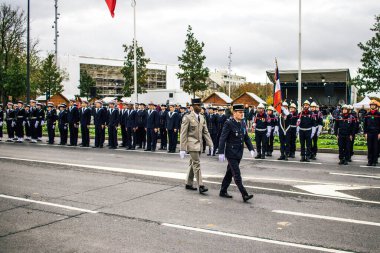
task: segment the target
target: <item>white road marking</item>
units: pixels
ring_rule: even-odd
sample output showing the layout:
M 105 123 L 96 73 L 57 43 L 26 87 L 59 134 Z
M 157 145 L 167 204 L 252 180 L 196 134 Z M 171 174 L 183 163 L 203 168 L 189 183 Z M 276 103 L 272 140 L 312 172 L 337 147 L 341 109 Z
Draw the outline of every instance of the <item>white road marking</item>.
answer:
M 271 188 L 262 187 L 250 186 L 245 186 L 245 188 L 255 189 L 260 190 L 268 191 L 285 193 L 299 195 L 317 197 L 330 199 L 343 200 L 350 201 L 354 202 L 365 203 L 380 205 L 380 202 L 376 201 L 365 200 L 359 199 L 348 198 L 338 197 L 329 196 L 310 193 L 298 192 L 294 191 L 277 189 Z M 216 182 L 205 180 L 202 181 L 208 183 L 212 184 L 216 184 L 221 185 L 221 183 L 220 182 Z M 236 186 L 235 184 L 231 184 L 231 185 Z
M 0 159 L 17 160 L 21 161 L 36 162 L 48 164 L 59 165 L 70 166 L 88 169 L 104 170 L 105 171 L 119 172 L 140 175 L 155 176 L 165 178 L 184 180 L 186 176 L 186 173 L 172 172 L 153 171 L 147 170 L 138 170 L 134 169 L 118 168 L 99 166 L 92 165 L 74 164 L 59 162 L 54 162 L 48 161 L 27 159 L 8 157 L 0 157 Z M 367 203 L 380 205 L 380 202 L 358 199 L 339 197 L 329 196 L 325 195 L 308 193 L 292 191 L 276 189 L 271 188 L 250 186 L 246 186 L 246 188 L 256 189 L 275 192 L 279 192 L 299 195 L 319 197 L 325 198 L 351 201 L 363 203 Z M 206 182 L 220 185 L 222 182 L 216 182 L 204 180 Z M 204 175 L 205 178 L 209 176 L 209 177 L 213 177 L 213 175 Z M 365 188 L 371 188 L 373 187 L 367 186 Z
M 97 211 L 95 211 L 86 209 L 78 208 L 70 206 L 57 204 L 51 203 L 50 202 L 38 201 L 30 199 L 23 198 L 6 195 L 0 194 L 0 197 L 3 198 L 16 200 L 33 203 L 50 206 L 57 207 L 65 209 L 77 211 L 89 213 L 93 213 L 94 214 L 99 212 Z
M 351 219 L 342 218 L 329 216 L 318 215 L 303 213 L 299 212 L 295 212 L 280 210 L 272 210 L 272 212 L 282 214 L 286 214 L 296 216 L 306 217 L 313 218 L 328 220 L 335 221 L 351 223 L 367 225 L 376 226 L 380 226 L 380 223 L 366 221 Z
M 376 176 L 378 175 L 372 175 L 356 174 L 340 173 L 335 173 L 331 172 L 328 174 L 335 175 L 347 176 L 356 177 L 370 178 L 379 179 L 380 179 L 380 175 Z
M 361 199 L 347 194 L 345 194 L 337 191 L 346 190 L 353 190 L 366 189 L 369 187 L 361 186 L 353 186 L 345 185 L 347 186 L 337 185 L 325 185 L 321 184 L 323 185 L 294 185 L 294 188 L 295 187 L 302 190 L 316 194 L 329 196 L 346 198 L 359 199 Z
M 363 165 L 359 167 L 366 168 L 375 168 L 380 169 L 380 167 L 378 166 L 369 166 Z
M 278 245 L 305 249 L 319 251 L 323 252 L 340 253 L 346 253 L 351 251 L 346 251 L 327 248 L 322 247 L 318 246 L 313 246 L 302 244 L 274 240 L 251 236 L 237 234 L 212 230 L 193 227 L 186 226 L 167 223 L 163 223 L 160 225 L 164 226 L 178 229 L 197 232 L 210 234 L 227 237 L 241 239 L 266 243 Z
M 282 160 L 268 159 L 261 159 L 247 158 L 243 158 L 243 160 L 260 161 L 274 162 L 291 163 L 295 163 L 307 165 L 308 164 L 322 165 L 322 163 L 316 162 L 303 162 L 291 160 L 286 161 Z

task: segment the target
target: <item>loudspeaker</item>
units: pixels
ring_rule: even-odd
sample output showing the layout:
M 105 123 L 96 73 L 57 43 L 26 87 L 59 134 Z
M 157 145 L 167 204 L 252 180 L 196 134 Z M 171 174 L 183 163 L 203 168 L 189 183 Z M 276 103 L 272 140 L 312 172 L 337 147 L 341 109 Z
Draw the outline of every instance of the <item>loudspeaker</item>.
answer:
M 330 83 L 326 83 L 325 88 L 325 96 L 328 97 L 328 96 L 333 97 L 334 95 L 334 84 Z
M 95 98 L 97 94 L 96 87 L 91 87 L 90 90 L 90 96 L 91 98 Z

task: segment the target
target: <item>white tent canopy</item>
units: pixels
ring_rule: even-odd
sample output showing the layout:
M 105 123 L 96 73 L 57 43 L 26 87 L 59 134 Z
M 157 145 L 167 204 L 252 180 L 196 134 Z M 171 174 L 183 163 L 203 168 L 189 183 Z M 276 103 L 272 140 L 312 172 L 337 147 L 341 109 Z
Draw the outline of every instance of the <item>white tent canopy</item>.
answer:
M 370 98 L 366 96 L 363 100 L 355 104 L 353 104 L 354 109 L 361 109 L 364 105 L 364 109 L 368 109 L 370 108 L 369 104 L 371 101 L 371 99 Z

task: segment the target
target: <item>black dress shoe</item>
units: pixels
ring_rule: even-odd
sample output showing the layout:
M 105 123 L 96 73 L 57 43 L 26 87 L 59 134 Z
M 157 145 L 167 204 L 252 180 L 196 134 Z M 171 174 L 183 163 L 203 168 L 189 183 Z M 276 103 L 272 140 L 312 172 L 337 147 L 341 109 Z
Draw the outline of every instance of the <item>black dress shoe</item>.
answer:
M 208 188 L 204 186 L 199 186 L 199 193 L 202 194 L 208 191 Z
M 366 166 L 372 166 L 372 163 L 368 162 Z
M 151 151 L 151 149 L 144 149 L 144 151 Z
M 276 160 L 285 160 L 285 156 L 281 156 Z
M 226 191 L 225 193 L 221 192 L 220 192 L 219 196 L 225 198 L 231 198 L 234 196 L 229 195 Z
M 252 196 L 254 195 L 246 195 L 244 196 L 243 197 L 243 201 L 246 202 L 254 197 Z
M 197 188 L 192 186 L 193 185 L 186 185 L 185 188 L 186 190 L 190 190 L 195 191 L 197 190 Z
M 92 146 L 92 148 L 99 148 L 96 146 Z
M 261 157 L 261 155 L 259 154 L 254 158 L 256 159 L 260 159 Z
M 265 155 L 263 155 L 262 154 L 261 159 L 265 159 Z

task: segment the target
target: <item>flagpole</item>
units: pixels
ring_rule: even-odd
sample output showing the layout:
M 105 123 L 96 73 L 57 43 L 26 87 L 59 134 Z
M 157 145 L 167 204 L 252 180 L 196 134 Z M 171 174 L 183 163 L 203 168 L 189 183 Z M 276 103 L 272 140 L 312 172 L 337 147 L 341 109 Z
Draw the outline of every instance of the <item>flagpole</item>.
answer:
M 301 0 L 299 0 L 299 32 L 298 51 L 298 111 L 301 111 L 301 104 L 302 96 L 301 98 L 302 92 L 302 79 L 301 60 Z
M 137 83 L 137 50 L 136 33 L 136 0 L 132 0 L 132 5 L 134 12 L 134 102 L 136 103 L 138 102 Z

